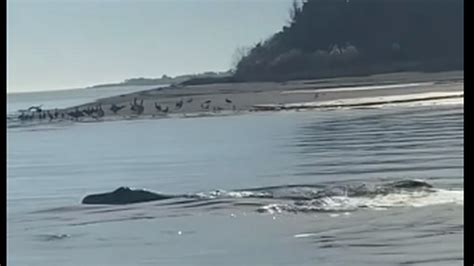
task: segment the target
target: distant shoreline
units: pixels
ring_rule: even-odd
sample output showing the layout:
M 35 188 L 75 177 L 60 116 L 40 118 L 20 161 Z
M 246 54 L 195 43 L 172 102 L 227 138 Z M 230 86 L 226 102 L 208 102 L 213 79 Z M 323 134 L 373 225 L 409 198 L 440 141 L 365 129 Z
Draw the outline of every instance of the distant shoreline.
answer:
M 128 79 L 124 81 L 118 83 L 114 83 L 100 84 L 87 87 L 85 89 L 107 88 L 111 87 L 134 86 L 157 86 L 166 85 L 179 84 L 190 80 L 197 79 L 210 79 L 230 77 L 232 72 L 228 71 L 226 72 L 206 72 L 198 74 L 178 75 L 180 76 L 170 77 L 165 75 L 160 78 L 136 78 Z
M 324 104 L 334 108 L 344 105 L 357 107 L 357 102 L 364 101 L 363 105 L 371 105 L 370 99 L 374 97 L 374 104 L 388 102 L 400 102 L 397 98 L 406 99 L 401 102 L 412 102 L 428 100 L 441 100 L 456 97 L 463 99 L 464 83 L 464 71 L 452 71 L 436 73 L 420 73 L 414 72 L 383 74 L 364 77 L 344 77 L 328 79 L 291 81 L 285 82 L 253 82 L 212 84 L 204 85 L 174 86 L 164 87 L 114 96 L 60 110 L 65 113 L 101 107 L 104 112 L 102 117 L 80 117 L 78 122 L 92 122 L 116 120 L 186 117 L 221 116 L 236 115 L 256 111 L 267 111 L 265 107 L 270 111 L 282 110 L 315 109 Z M 138 105 L 143 101 L 143 111 L 139 116 L 131 107 L 135 101 Z M 115 115 L 111 109 L 112 105 L 123 107 Z M 287 106 L 290 108 L 277 108 L 281 106 Z
M 345 77 L 326 79 L 302 80 L 283 82 L 253 82 L 208 84 L 204 85 L 174 86 L 165 87 L 105 98 L 92 103 L 87 103 L 76 107 L 81 108 L 91 107 L 100 104 L 104 107 L 105 117 L 113 117 L 118 118 L 122 116 L 134 117 L 134 113 L 129 109 L 135 98 L 139 101 L 143 100 L 144 110 L 141 116 L 149 116 L 162 117 L 174 114 L 204 114 L 213 115 L 254 110 L 254 106 L 262 104 L 277 104 L 281 103 L 288 104 L 314 101 L 314 94 L 309 95 L 304 93 L 288 93 L 288 92 L 308 89 L 319 90 L 325 89 L 322 95 L 317 96 L 319 101 L 364 97 L 398 95 L 409 93 L 417 93 L 439 91 L 456 91 L 463 90 L 463 88 L 452 88 L 454 83 L 465 80 L 463 70 L 437 73 L 425 73 L 409 72 L 384 74 L 360 77 Z M 400 87 L 360 90 L 336 91 L 337 87 L 354 87 L 378 85 L 418 83 L 437 82 L 436 86 L 428 84 L 417 87 Z M 115 115 L 108 109 L 113 104 L 126 107 Z M 168 107 L 168 113 L 159 112 L 155 107 L 155 102 L 163 107 Z M 205 101 L 210 101 L 208 110 L 201 107 Z M 183 100 L 183 106 L 179 109 L 175 105 Z M 74 110 L 73 106 L 67 110 Z M 226 99 L 232 101 L 226 103 Z

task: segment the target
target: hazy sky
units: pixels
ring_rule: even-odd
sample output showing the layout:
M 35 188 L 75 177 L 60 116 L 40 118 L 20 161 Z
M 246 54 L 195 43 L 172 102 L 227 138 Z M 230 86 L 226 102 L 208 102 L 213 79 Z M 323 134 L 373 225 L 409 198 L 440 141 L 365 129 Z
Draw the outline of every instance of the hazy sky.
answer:
M 233 56 L 237 47 L 248 46 L 268 37 L 273 33 L 280 30 L 287 20 L 291 0 L 152 0 L 145 1 L 128 0 L 49 0 L 7 0 L 7 92 L 50 90 L 82 87 L 101 83 L 116 82 L 135 77 L 159 77 L 163 74 L 175 75 L 208 71 L 224 71 L 231 67 Z

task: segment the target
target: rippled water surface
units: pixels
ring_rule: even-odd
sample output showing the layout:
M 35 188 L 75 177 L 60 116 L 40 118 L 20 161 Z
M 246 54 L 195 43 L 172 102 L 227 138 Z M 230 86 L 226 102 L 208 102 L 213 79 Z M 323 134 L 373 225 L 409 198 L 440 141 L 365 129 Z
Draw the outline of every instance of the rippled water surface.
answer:
M 407 107 L 257 114 L 225 117 L 129 121 L 82 124 L 69 124 L 7 129 L 7 193 L 8 265 L 463 265 L 463 105 L 441 106 Z M 87 194 L 112 191 L 120 186 L 129 186 L 174 195 L 193 195 L 193 198 L 179 197 L 161 201 L 120 206 L 80 205 L 81 199 Z M 393 188 L 391 184 L 401 180 L 423 180 L 428 187 Z

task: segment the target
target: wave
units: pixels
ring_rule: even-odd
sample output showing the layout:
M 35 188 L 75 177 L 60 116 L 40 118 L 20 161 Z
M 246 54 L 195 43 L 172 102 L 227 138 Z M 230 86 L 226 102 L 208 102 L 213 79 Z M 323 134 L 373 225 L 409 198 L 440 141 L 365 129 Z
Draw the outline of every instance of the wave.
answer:
M 442 204 L 452 204 L 463 205 L 463 191 L 435 188 L 430 184 L 422 180 L 414 179 L 405 179 L 396 181 L 380 183 L 353 183 L 331 184 L 301 185 L 289 185 L 246 189 L 229 191 L 223 190 L 216 190 L 194 194 L 172 195 L 165 197 L 156 197 L 159 204 L 154 206 L 167 206 L 173 208 L 198 208 L 227 209 L 230 205 L 235 207 L 242 206 L 252 207 L 256 212 L 265 213 L 280 213 L 284 212 L 293 213 L 322 212 L 349 212 L 361 209 L 372 209 L 377 210 L 400 207 L 419 207 Z M 156 193 L 154 195 L 164 195 Z M 149 191 L 146 193 L 155 193 Z
M 237 191 L 226 191 L 218 190 L 207 193 L 198 193 L 196 196 L 203 199 L 214 199 L 233 198 L 237 199 L 246 198 L 261 198 L 277 200 L 285 202 L 272 203 L 266 204 L 257 208 L 258 212 L 278 213 L 285 212 L 346 212 L 366 208 L 378 210 L 397 207 L 419 207 L 442 204 L 463 204 L 463 190 L 450 190 L 435 188 L 430 184 L 422 180 L 412 179 L 398 181 L 380 184 L 367 184 L 317 185 L 305 185 L 283 186 L 271 187 Z
M 383 195 L 378 195 L 370 197 L 364 196 L 355 197 L 343 196 L 326 197 L 314 200 L 300 201 L 293 203 L 270 204 L 263 206 L 258 209 L 259 212 L 277 213 L 288 212 L 296 213 L 301 212 L 347 212 L 354 211 L 361 209 L 385 210 L 389 208 L 402 207 L 420 207 L 443 204 L 454 204 L 463 205 L 463 191 L 454 191 L 439 189 L 428 191 L 414 191 L 410 192 L 404 191 Z

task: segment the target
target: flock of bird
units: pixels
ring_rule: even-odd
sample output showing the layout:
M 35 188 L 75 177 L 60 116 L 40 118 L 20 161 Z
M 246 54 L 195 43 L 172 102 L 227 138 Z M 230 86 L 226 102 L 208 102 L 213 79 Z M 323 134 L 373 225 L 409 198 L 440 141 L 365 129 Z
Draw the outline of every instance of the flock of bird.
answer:
M 17 118 L 21 121 L 43 120 L 47 120 L 51 121 L 56 120 L 65 120 L 65 119 L 77 121 L 81 118 L 86 117 L 97 119 L 105 116 L 105 112 L 102 107 L 102 103 L 95 106 L 89 106 L 80 110 L 78 106 L 72 111 L 61 111 L 57 109 L 51 110 L 43 110 L 42 105 L 38 106 L 32 106 L 26 110 L 20 110 L 20 114 Z M 142 115 L 145 110 L 144 101 L 142 98 L 139 102 L 137 98 L 133 98 L 133 102 L 130 102 L 130 109 L 134 115 Z M 166 115 L 170 110 L 169 106 L 164 105 L 154 102 L 155 111 L 162 114 Z M 114 115 L 118 115 L 120 111 L 126 107 L 126 105 L 111 104 L 109 109 Z M 175 103 L 175 111 L 183 108 L 184 103 L 192 103 L 194 98 L 189 98 L 185 101 L 181 99 Z M 211 106 L 212 101 L 209 99 L 202 102 L 200 106 L 202 110 L 209 111 Z M 215 104 L 212 108 L 212 112 L 218 112 L 225 109 Z M 225 97 L 225 103 L 228 105 L 233 103 L 233 101 Z M 315 92 L 314 99 L 319 99 L 320 94 Z M 232 110 L 236 111 L 236 106 L 232 104 Z M 11 117 L 7 117 L 7 119 L 11 119 Z
M 49 119 L 49 121 L 58 120 L 64 120 L 66 119 L 76 121 L 83 117 L 88 117 L 98 119 L 105 116 L 105 112 L 102 107 L 102 103 L 95 106 L 89 106 L 80 110 L 78 106 L 72 111 L 61 111 L 57 109 L 51 110 L 43 110 L 42 105 L 38 106 L 33 106 L 25 110 L 19 111 L 22 113 L 17 117 L 20 121 L 39 120 L 44 120 Z M 144 101 L 142 98 L 139 102 L 137 98 L 134 98 L 133 102 L 130 103 L 130 109 L 133 114 L 140 115 L 145 111 Z M 154 102 L 155 111 L 166 115 L 169 111 L 169 106 L 167 106 Z M 112 104 L 109 109 L 116 116 L 120 111 L 126 107 L 126 105 L 122 105 Z M 203 110 L 209 110 L 212 100 L 207 100 L 202 102 L 200 106 Z M 182 108 L 185 101 L 181 99 L 175 103 L 175 109 L 177 110 Z M 212 111 L 217 112 L 223 110 L 224 108 L 217 106 L 213 106 Z M 233 101 L 227 98 L 225 100 L 226 104 L 231 104 Z M 193 102 L 193 98 L 188 98 L 185 103 L 189 103 Z M 235 105 L 232 105 L 232 110 L 236 110 Z

